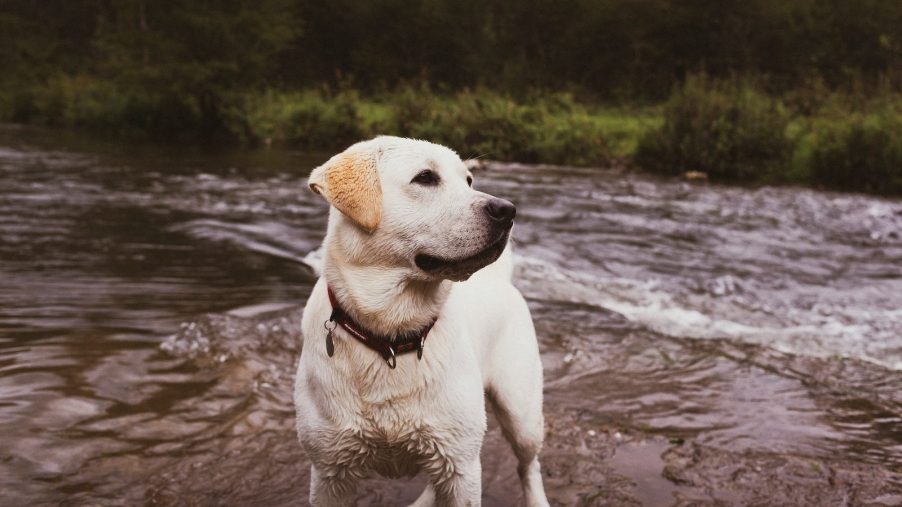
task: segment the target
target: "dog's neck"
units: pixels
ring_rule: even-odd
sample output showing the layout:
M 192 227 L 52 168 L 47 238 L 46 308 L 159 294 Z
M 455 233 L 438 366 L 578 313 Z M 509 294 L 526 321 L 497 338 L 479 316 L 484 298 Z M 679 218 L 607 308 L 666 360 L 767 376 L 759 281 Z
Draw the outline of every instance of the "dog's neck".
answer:
M 428 325 L 439 316 L 441 309 L 451 290 L 452 281 L 424 281 L 411 278 L 409 268 L 397 268 L 367 265 L 350 260 L 337 241 L 326 241 L 323 268 L 323 276 L 344 311 L 360 325 L 366 329 L 383 336 L 393 336 L 419 330 Z

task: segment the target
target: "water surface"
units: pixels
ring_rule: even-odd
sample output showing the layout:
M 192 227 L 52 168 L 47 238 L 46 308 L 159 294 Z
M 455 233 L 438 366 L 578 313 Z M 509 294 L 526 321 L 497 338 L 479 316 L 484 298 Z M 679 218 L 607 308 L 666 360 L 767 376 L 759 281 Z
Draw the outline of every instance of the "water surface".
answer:
M 549 431 L 544 462 L 549 497 L 559 504 L 642 505 L 749 503 L 786 495 L 812 505 L 837 499 L 883 506 L 902 501 L 902 201 L 794 188 L 743 188 L 692 184 L 609 170 L 490 164 L 476 175 L 476 187 L 514 201 L 519 207 L 515 233 L 516 282 L 530 302 L 546 367 L 546 409 Z M 194 149 L 98 142 L 54 132 L 0 127 L 0 446 L 0 503 L 293 504 L 305 499 L 308 465 L 292 434 L 291 378 L 302 338 L 297 333 L 301 309 L 316 277 L 309 265 L 324 233 L 327 207 L 303 185 L 306 173 L 328 156 L 277 150 Z M 512 458 L 495 427 L 487 438 L 484 453 L 485 504 L 506 506 L 518 493 Z M 408 482 L 369 481 L 360 491 L 363 505 L 392 505 L 415 498 L 423 479 Z

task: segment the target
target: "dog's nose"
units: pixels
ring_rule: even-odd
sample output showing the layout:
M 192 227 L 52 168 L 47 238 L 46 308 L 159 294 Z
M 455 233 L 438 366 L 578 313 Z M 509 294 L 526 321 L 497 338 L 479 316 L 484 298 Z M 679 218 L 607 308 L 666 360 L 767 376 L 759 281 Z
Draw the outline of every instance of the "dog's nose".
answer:
M 516 214 L 516 207 L 510 202 L 506 200 L 498 198 L 491 198 L 485 205 L 485 213 L 493 220 L 502 223 L 508 223 L 512 222 Z

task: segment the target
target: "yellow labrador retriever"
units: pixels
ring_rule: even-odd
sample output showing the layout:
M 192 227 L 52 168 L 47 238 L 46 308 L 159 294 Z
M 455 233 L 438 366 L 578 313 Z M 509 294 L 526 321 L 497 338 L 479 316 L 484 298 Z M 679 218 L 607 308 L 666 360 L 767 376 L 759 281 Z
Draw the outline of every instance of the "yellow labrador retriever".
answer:
M 511 283 L 512 261 L 507 245 L 516 210 L 512 203 L 472 189 L 472 176 L 455 151 L 424 141 L 392 137 L 380 137 L 353 145 L 311 172 L 308 186 L 332 205 L 325 239 L 322 275 L 312 291 L 303 316 L 302 329 L 305 338 L 296 378 L 297 435 L 312 462 L 310 501 L 315 506 L 349 506 L 355 503 L 357 481 L 372 472 L 391 477 L 412 476 L 422 470 L 430 483 L 414 505 L 480 506 L 481 500 L 480 451 L 486 429 L 485 394 L 491 401 L 504 434 L 514 449 L 527 505 L 547 506 L 537 455 L 543 443 L 542 368 L 532 320 L 523 297 Z

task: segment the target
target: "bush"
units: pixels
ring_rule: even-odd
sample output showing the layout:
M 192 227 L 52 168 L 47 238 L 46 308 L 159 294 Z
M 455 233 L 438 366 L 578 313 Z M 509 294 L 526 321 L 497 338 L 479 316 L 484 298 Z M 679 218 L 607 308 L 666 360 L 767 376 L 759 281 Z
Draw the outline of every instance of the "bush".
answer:
M 215 96 L 205 103 L 196 96 L 179 96 L 168 93 L 142 92 L 136 89 L 125 92 L 110 81 L 101 80 L 85 75 L 60 75 L 40 85 L 21 90 L 3 101 L 0 111 L 7 120 L 18 122 L 64 127 L 82 127 L 106 132 L 111 131 L 165 139 L 192 139 L 208 135 L 221 134 L 220 105 Z
M 271 140 L 309 149 L 326 150 L 340 149 L 358 140 L 382 134 L 426 139 L 450 146 L 465 156 L 484 156 L 499 160 L 591 165 L 608 163 L 611 158 L 606 141 L 607 132 L 615 130 L 608 116 L 602 122 L 567 96 L 553 96 L 528 105 L 486 90 L 464 91 L 452 96 L 437 95 L 425 87 L 407 87 L 369 99 L 361 99 L 356 92 L 319 90 L 291 93 L 268 92 L 247 97 L 228 113 L 228 129 L 245 141 Z
M 902 194 L 902 116 L 891 110 L 879 113 L 854 113 L 840 119 L 822 119 L 814 121 L 810 130 L 798 142 L 793 160 L 796 172 L 812 182 L 830 188 L 845 190 L 856 190 L 887 194 Z
M 789 118 L 778 102 L 759 92 L 747 83 L 735 81 L 716 83 L 703 76 L 689 77 L 683 86 L 675 92 L 664 107 L 664 123 L 660 128 L 649 131 L 641 137 L 635 158 L 639 165 L 651 171 L 674 175 L 687 171 L 703 171 L 713 179 L 736 181 L 755 181 L 778 174 L 785 166 L 789 152 L 790 145 L 785 133 Z
M 367 136 L 358 109 L 359 100 L 355 92 L 343 92 L 319 100 L 308 95 L 308 99 L 296 104 L 293 111 L 287 119 L 285 130 L 286 140 L 292 145 L 307 149 L 335 149 L 345 147 Z
M 375 131 L 380 134 L 404 136 L 429 140 L 457 148 L 462 147 L 467 130 L 456 121 L 460 116 L 459 105 L 432 92 L 426 87 L 404 86 L 396 92 L 379 97 L 375 99 L 386 108 L 387 114 L 374 123 Z
M 611 158 L 601 123 L 595 121 L 583 106 L 578 105 L 567 95 L 554 95 L 527 103 L 518 102 L 508 97 L 486 90 L 464 91 L 449 97 L 438 96 L 425 88 L 407 87 L 382 99 L 388 113 L 384 121 L 374 123 L 380 133 L 385 133 L 432 140 L 450 146 L 465 156 L 483 156 L 499 160 L 569 164 L 607 164 Z
M 601 122 L 584 111 L 575 111 L 570 114 L 558 114 L 544 113 L 543 121 L 530 126 L 530 148 L 536 161 L 555 164 L 582 165 L 608 165 L 613 157 L 608 140 L 608 133 Z
M 111 84 L 83 75 L 70 76 L 60 75 L 38 86 L 21 89 L 11 100 L 12 106 L 8 113 L 11 120 L 19 122 L 28 122 L 54 126 L 102 126 L 118 120 L 121 115 L 122 101 Z
M 449 122 L 448 127 L 462 129 L 463 139 L 457 148 L 482 156 L 503 160 L 520 160 L 524 162 L 538 162 L 534 147 L 535 130 L 545 124 L 546 117 L 539 108 L 519 104 L 508 98 L 497 95 L 465 92 L 457 95 L 454 101 L 456 105 L 454 116 L 444 118 Z

